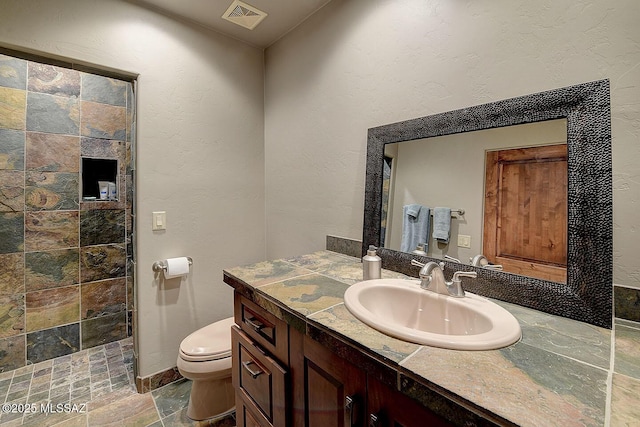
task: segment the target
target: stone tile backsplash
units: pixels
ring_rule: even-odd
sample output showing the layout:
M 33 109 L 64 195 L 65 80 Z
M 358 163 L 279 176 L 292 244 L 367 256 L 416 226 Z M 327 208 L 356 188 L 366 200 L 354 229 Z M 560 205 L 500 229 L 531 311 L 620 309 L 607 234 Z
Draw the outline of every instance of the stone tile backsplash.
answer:
M 0 371 L 10 370 L 122 339 L 130 335 L 133 304 L 133 276 L 126 262 L 131 253 L 133 183 L 131 161 L 133 117 L 133 92 L 131 83 L 62 66 L 55 66 L 0 53 L 0 213 L 0 311 L 5 314 L 0 321 Z M 119 200 L 106 202 L 85 201 L 81 199 L 81 156 L 118 160 Z

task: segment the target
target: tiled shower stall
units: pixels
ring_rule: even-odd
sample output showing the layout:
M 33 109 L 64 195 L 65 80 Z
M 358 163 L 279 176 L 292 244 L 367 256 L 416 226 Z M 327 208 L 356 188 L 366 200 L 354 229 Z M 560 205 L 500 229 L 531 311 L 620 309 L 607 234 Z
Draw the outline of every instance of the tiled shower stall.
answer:
M 62 63 L 48 64 L 10 52 L 0 52 L 0 371 L 14 369 L 125 338 L 132 334 L 133 289 L 133 215 L 133 152 L 134 95 L 132 82 L 102 75 Z M 117 184 L 117 200 L 92 200 L 87 197 L 88 184 L 81 177 L 96 160 L 112 164 Z

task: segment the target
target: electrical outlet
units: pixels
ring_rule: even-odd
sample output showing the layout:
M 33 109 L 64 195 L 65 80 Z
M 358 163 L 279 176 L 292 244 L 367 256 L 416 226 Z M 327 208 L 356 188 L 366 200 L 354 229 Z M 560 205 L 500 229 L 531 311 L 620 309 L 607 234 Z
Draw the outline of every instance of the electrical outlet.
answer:
M 457 245 L 458 247 L 467 248 L 471 248 L 471 236 L 467 235 L 458 235 L 458 241 Z

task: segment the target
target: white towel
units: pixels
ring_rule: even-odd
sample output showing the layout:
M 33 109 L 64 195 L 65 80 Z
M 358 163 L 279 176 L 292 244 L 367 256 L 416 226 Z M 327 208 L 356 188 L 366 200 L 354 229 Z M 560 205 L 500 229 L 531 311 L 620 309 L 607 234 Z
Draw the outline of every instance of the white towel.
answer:
M 435 207 L 434 210 L 434 217 L 433 238 L 439 241 L 444 243 L 448 243 L 450 234 L 451 214 L 451 209 L 443 207 Z
M 401 244 L 401 251 L 408 252 L 414 251 L 419 244 L 423 244 L 425 253 L 428 248 L 428 242 L 430 219 L 430 208 L 417 204 L 403 206 L 403 228 Z

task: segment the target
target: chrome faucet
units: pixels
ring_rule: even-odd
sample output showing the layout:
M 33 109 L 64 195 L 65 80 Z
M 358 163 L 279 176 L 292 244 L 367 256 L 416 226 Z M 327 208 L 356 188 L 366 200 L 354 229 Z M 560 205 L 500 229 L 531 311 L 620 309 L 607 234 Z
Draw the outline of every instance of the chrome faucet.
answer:
M 444 263 L 438 263 L 431 261 L 424 264 L 416 260 L 411 260 L 412 265 L 421 267 L 419 275 L 421 281 L 420 285 L 422 289 L 429 290 L 444 295 L 456 297 L 464 297 L 465 293 L 462 284 L 461 277 L 477 278 L 477 272 L 456 271 L 453 275 L 452 281 L 447 282 L 444 277 Z

